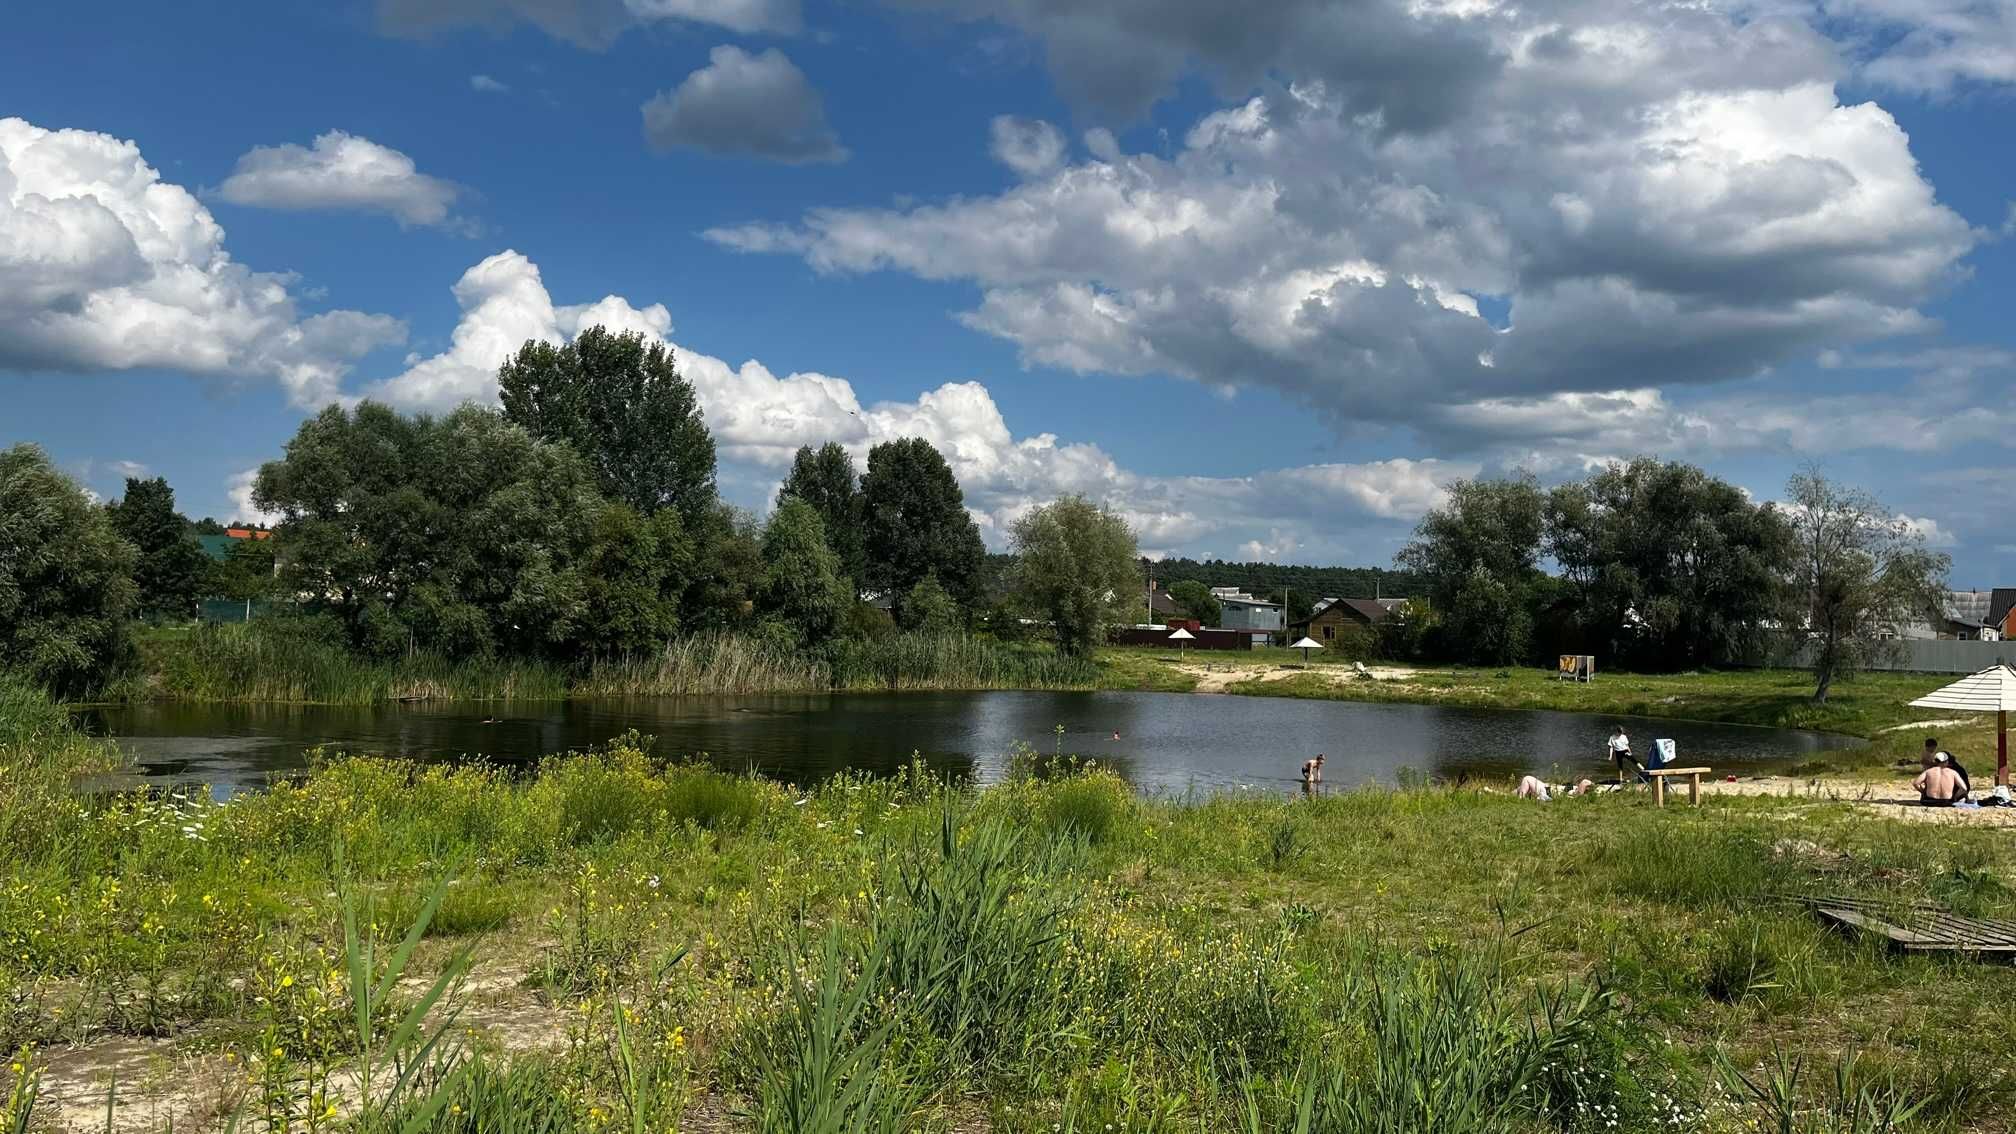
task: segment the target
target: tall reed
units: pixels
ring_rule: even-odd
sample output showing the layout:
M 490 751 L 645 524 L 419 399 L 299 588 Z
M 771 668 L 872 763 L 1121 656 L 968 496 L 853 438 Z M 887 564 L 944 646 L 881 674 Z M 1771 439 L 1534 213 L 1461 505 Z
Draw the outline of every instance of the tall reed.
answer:
M 597 663 L 573 688 L 573 694 L 589 696 L 720 694 L 822 691 L 830 687 L 830 670 L 822 660 L 748 636 L 709 631 L 674 640 L 653 656 Z
M 145 672 L 108 691 L 113 700 L 365 704 L 394 700 L 549 700 L 575 696 L 663 696 L 889 690 L 1092 689 L 1099 672 L 1092 660 L 1059 655 L 1046 646 L 1014 645 L 958 634 L 898 634 L 872 639 L 842 639 L 793 647 L 755 635 L 710 630 L 678 638 L 647 656 L 598 660 L 575 667 L 537 660 L 451 659 L 421 649 L 389 661 L 363 658 L 317 632 L 313 621 L 279 620 L 154 630 L 140 636 Z
M 867 639 L 837 641 L 830 648 L 833 687 L 842 690 L 883 690 L 894 691 L 1008 689 L 1070 690 L 1095 688 L 1099 670 L 1093 660 L 1062 655 L 1045 646 L 1016 645 L 958 634 L 907 633 Z
M 391 700 L 446 699 L 553 699 L 566 695 L 566 673 L 559 667 L 535 661 L 482 659 L 454 660 L 420 650 L 386 662 L 363 658 L 286 620 L 238 624 L 215 624 L 142 636 L 141 645 L 148 673 L 139 686 L 120 691 L 129 697 L 204 702 L 252 702 L 368 704 Z

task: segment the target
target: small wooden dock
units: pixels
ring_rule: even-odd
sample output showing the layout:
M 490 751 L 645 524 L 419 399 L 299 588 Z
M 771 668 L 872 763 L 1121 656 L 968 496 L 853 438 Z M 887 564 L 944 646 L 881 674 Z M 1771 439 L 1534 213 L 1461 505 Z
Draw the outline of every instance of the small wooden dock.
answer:
M 1960 916 L 1928 902 L 1888 903 L 1874 900 L 1843 897 L 1800 898 L 1824 920 L 1847 931 L 1868 934 L 1883 940 L 1894 950 L 1916 953 L 1957 953 L 2016 960 L 2016 922 Z

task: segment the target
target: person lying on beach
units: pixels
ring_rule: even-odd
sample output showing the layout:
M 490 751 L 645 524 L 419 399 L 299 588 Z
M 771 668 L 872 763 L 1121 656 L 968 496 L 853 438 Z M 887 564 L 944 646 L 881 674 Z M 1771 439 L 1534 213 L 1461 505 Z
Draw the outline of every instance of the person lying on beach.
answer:
M 1521 798 L 1533 798 L 1543 802 L 1551 801 L 1552 794 L 1575 796 L 1588 794 L 1594 791 L 1596 786 L 1591 780 L 1584 778 L 1571 787 L 1567 785 L 1550 785 L 1529 774 L 1522 777 L 1514 794 Z
M 1935 761 L 1932 766 L 1925 768 L 1913 782 L 1913 787 L 1920 793 L 1920 803 L 1925 806 L 1950 807 L 1966 798 L 1967 786 L 1960 776 L 1950 765 L 1950 761 Z

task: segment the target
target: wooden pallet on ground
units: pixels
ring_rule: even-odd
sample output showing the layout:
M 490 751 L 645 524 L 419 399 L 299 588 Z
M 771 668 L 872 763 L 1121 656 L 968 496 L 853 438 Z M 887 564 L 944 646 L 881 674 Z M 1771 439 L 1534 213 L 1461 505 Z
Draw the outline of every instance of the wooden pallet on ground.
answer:
M 1965 917 L 1926 902 L 1897 903 L 1845 897 L 1801 898 L 1824 920 L 1849 931 L 1869 934 L 1885 941 L 1893 949 L 1917 953 L 1961 953 L 2016 960 L 2016 921 Z

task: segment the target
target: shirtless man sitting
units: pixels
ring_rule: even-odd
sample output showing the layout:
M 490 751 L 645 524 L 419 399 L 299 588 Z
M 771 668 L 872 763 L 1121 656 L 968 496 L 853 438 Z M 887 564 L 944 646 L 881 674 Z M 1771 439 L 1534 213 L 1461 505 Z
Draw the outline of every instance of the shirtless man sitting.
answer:
M 1925 768 L 1913 782 L 1913 787 L 1919 792 L 1921 806 L 1950 807 L 1966 798 L 1968 788 L 1965 782 L 1952 766 L 1949 758 L 1943 752 L 1937 754 L 1933 763 Z

